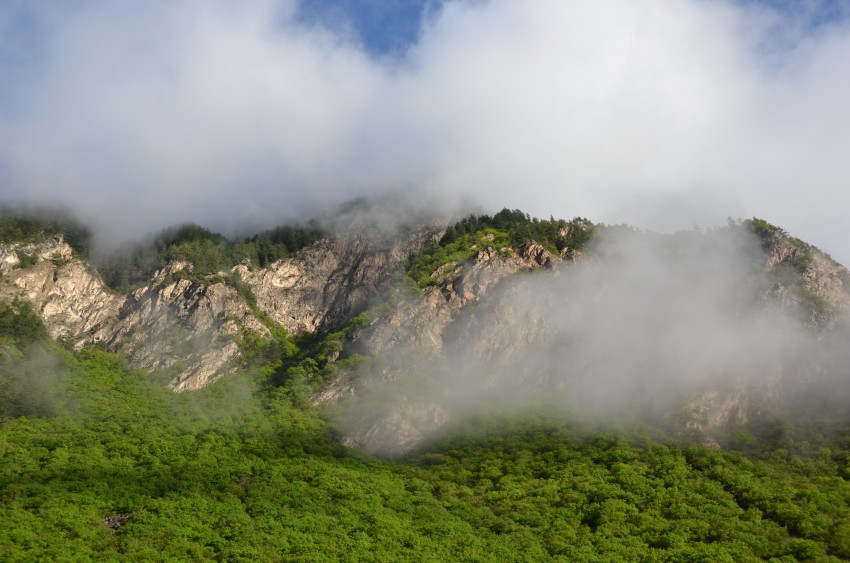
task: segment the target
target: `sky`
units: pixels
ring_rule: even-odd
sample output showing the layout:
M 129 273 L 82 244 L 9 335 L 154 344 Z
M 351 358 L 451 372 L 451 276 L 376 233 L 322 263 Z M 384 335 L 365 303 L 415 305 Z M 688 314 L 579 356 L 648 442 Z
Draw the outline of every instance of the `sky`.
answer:
M 0 202 L 66 203 L 97 228 L 102 240 L 136 237 L 174 223 L 192 221 L 226 232 L 267 226 L 327 210 L 355 197 L 404 193 L 442 211 L 478 204 L 484 212 L 516 207 L 540 217 L 575 217 L 664 231 L 721 225 L 729 218 L 760 216 L 850 264 L 850 223 L 847 219 L 850 175 L 850 4 L 838 1 L 628 0 L 454 0 L 448 1 L 144 0 L 0 0 Z

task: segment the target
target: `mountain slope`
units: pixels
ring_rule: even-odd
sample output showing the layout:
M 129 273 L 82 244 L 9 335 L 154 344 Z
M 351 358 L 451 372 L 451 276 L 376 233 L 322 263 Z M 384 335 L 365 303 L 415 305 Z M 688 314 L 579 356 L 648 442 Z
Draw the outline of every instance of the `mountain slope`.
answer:
M 143 286 L 123 295 L 107 288 L 93 268 L 58 237 L 0 245 L 4 299 L 22 296 L 40 313 L 51 336 L 75 348 L 95 344 L 126 355 L 134 366 L 154 371 L 175 390 L 197 389 L 243 367 L 249 341 L 312 335 L 312 345 L 279 364 L 277 382 L 302 380 L 313 387 L 313 403 L 341 405 L 340 424 L 344 443 L 384 455 L 400 455 L 453 419 L 493 402 L 519 405 L 557 396 L 567 408 L 603 417 L 615 411 L 663 419 L 679 432 L 714 444 L 718 429 L 740 426 L 789 407 L 797 398 L 841 376 L 844 317 L 850 306 L 850 273 L 826 255 L 762 220 L 749 220 L 712 231 L 656 235 L 625 228 L 596 227 L 588 221 L 540 221 L 513 210 L 491 216 L 472 216 L 448 228 L 431 225 L 394 231 L 366 228 L 320 239 L 287 258 L 259 267 L 247 259 L 224 272 L 198 275 L 195 263 L 177 260 L 163 265 Z
M 240 263 L 215 273 L 193 261 L 169 261 L 141 286 L 125 294 L 107 288 L 83 256 L 54 237 L 0 244 L 0 341 L 0 548 L 10 560 L 171 559 L 590 560 L 837 561 L 850 559 L 847 333 L 847 271 L 825 255 L 764 222 L 748 221 L 712 232 L 657 235 L 577 222 L 537 222 L 510 211 L 501 225 L 480 216 L 458 224 L 450 237 L 433 228 L 409 231 L 404 241 L 354 234 L 311 243 L 294 255 L 260 264 Z M 130 368 L 127 362 L 164 368 L 158 375 Z M 193 391 L 175 394 L 154 382 L 166 377 L 172 389 Z M 377 460 L 338 442 L 396 460 Z M 67 346 L 43 340 L 48 331 Z
M 383 455 L 402 454 L 454 416 L 504 403 L 515 406 L 554 399 L 572 411 L 600 417 L 623 415 L 664 419 L 681 433 L 715 444 L 715 430 L 743 425 L 790 407 L 808 392 L 814 397 L 828 386 L 848 387 L 841 359 L 848 333 L 840 321 L 850 308 L 848 271 L 817 250 L 755 220 L 710 233 L 682 233 L 669 237 L 625 231 L 602 235 L 588 254 L 572 252 L 565 262 L 534 244 L 506 252 L 485 248 L 459 266 L 440 266 L 438 284 L 406 299 L 359 334 L 350 349 L 374 359 L 353 372 L 344 372 L 314 400 L 321 402 L 347 400 L 349 413 L 341 418 L 347 443 Z M 540 275 L 506 275 L 526 270 L 540 270 Z

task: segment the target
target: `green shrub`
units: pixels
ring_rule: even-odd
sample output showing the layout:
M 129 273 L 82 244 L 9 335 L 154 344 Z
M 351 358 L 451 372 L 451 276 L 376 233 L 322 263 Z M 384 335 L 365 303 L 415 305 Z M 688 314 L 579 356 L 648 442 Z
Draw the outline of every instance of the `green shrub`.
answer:
M 105 284 L 116 291 L 127 291 L 147 282 L 154 273 L 172 261 L 178 260 L 190 263 L 192 268 L 181 275 L 197 281 L 202 281 L 213 275 L 229 270 L 235 265 L 246 262 L 251 265 L 263 267 L 277 260 L 289 257 L 326 236 L 314 222 L 304 226 L 282 226 L 239 240 L 234 241 L 195 224 L 187 224 L 163 230 L 149 241 L 130 245 L 96 260 L 98 270 Z M 239 285 L 235 283 L 237 290 L 243 291 Z
M 79 256 L 85 257 L 89 254 L 91 239 L 91 232 L 76 220 L 67 210 L 44 208 L 25 209 L 21 208 L 0 207 L 0 243 L 22 242 L 27 243 L 40 243 L 50 237 L 61 236 L 65 242 L 69 244 Z
M 20 268 L 27 268 L 32 266 L 38 263 L 38 255 L 34 253 L 26 253 L 19 250 L 15 252 L 19 261 L 17 266 Z
M 29 302 L 16 298 L 10 303 L 0 300 L 0 340 L 9 340 L 19 347 L 26 347 L 35 342 L 47 338 L 47 332 L 41 319 Z
M 440 283 L 452 275 L 451 265 L 464 262 L 486 247 L 506 251 L 514 250 L 530 242 L 536 242 L 556 254 L 566 249 L 582 250 L 593 235 L 595 227 L 589 220 L 577 218 L 569 222 L 552 218 L 547 221 L 534 218 L 518 210 L 504 209 L 494 216 L 482 215 L 471 215 L 450 226 L 438 243 L 426 247 L 419 253 L 410 258 L 407 269 L 408 276 L 418 287 L 422 288 Z M 440 268 L 447 268 L 445 272 L 435 275 Z

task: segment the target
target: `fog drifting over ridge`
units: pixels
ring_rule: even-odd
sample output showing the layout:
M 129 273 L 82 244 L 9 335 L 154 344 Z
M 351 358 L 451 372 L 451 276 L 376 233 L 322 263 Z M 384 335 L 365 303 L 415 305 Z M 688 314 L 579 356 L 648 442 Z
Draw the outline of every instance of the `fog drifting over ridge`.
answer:
M 194 221 L 224 231 L 255 223 L 258 227 L 325 210 L 353 197 L 401 192 L 422 193 L 444 205 L 472 199 L 484 206 L 519 208 L 539 216 L 586 216 L 594 220 L 661 230 L 722 223 L 726 217 L 763 216 L 848 263 L 850 224 L 845 219 L 850 171 L 846 156 L 850 141 L 850 20 L 842 16 L 815 27 L 755 3 L 649 0 L 448 2 L 424 18 L 419 38 L 402 56 L 381 58 L 368 53 L 348 31 L 302 24 L 295 1 L 123 2 L 57 2 L 5 2 L 0 12 L 0 200 L 69 204 L 108 237 L 137 236 L 177 222 Z
M 375 355 L 355 370 L 356 393 L 336 416 L 335 425 L 356 446 L 376 454 L 395 457 L 444 430 L 444 426 L 484 412 L 565 411 L 578 420 L 631 424 L 638 420 L 658 422 L 677 433 L 696 428 L 707 433 L 726 427 L 804 411 L 806 419 L 845 413 L 850 384 L 848 377 L 848 324 L 842 323 L 822 332 L 811 327 L 795 304 L 775 292 L 781 276 L 765 272 L 768 259 L 761 242 L 746 226 L 734 225 L 722 229 L 661 235 L 616 228 L 605 229 L 590 242 L 588 254 L 578 262 L 557 264 L 554 269 L 513 274 L 464 307 L 440 335 L 442 345 L 438 353 L 416 340 L 406 345 L 385 336 L 394 346 Z M 417 326 L 422 319 L 412 314 L 410 326 Z

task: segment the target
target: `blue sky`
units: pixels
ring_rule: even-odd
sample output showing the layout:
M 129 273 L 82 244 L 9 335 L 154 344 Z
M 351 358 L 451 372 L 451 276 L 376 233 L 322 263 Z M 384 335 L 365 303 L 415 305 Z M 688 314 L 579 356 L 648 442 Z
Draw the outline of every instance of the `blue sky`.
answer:
M 380 0 L 335 0 L 325 1 L 309 0 L 301 3 L 299 11 L 299 18 L 306 23 L 316 25 L 337 26 L 349 27 L 370 53 L 380 56 L 401 54 L 418 39 L 421 20 L 430 11 L 438 9 L 442 2 L 438 0 L 427 2 L 423 0 L 398 0 L 389 2 Z
M 491 212 L 507 206 L 542 216 L 575 216 L 665 230 L 722 224 L 726 218 L 759 215 L 850 263 L 848 208 L 850 133 L 850 31 L 847 2 L 683 0 L 478 0 L 441 2 L 357 0 L 142 0 L 0 0 L 0 201 L 66 202 L 99 226 L 105 237 L 135 236 L 180 221 L 196 221 L 222 230 L 268 225 L 323 210 L 357 196 L 404 192 L 422 206 L 456 210 L 474 203 Z
M 332 28 L 344 28 L 350 30 L 369 52 L 376 56 L 395 56 L 401 54 L 418 39 L 422 18 L 439 10 L 445 0 L 303 0 L 299 8 L 299 18 L 309 25 L 322 25 Z M 815 1 L 785 0 L 739 0 L 742 6 L 759 6 L 774 10 L 785 17 L 810 30 L 839 21 L 847 17 L 850 3 L 840 0 Z

